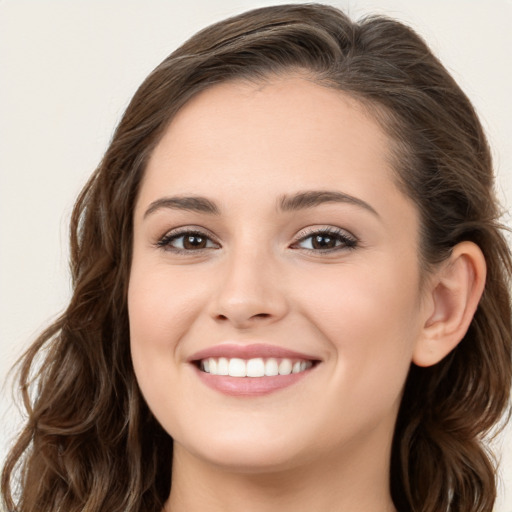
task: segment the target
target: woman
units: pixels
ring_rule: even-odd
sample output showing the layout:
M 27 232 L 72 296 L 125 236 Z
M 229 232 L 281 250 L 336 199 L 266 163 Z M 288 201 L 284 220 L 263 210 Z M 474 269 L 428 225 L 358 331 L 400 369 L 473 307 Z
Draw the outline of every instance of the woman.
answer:
M 74 294 L 66 313 L 27 351 L 20 374 L 30 418 L 4 468 L 3 489 L 8 510 L 125 511 L 238 510 L 490 511 L 495 499 L 495 468 L 482 440 L 508 406 L 511 371 L 510 253 L 500 230 L 489 150 L 482 128 L 467 98 L 416 34 L 396 21 L 372 17 L 355 24 L 335 8 L 318 5 L 291 5 L 255 10 L 204 29 L 167 58 L 142 84 L 129 106 L 100 165 L 78 199 L 73 215 L 71 240 Z M 15 467 L 22 459 L 21 491 L 16 505 L 9 490 Z M 35 399 L 30 401 L 34 359 L 46 354 L 37 376 Z

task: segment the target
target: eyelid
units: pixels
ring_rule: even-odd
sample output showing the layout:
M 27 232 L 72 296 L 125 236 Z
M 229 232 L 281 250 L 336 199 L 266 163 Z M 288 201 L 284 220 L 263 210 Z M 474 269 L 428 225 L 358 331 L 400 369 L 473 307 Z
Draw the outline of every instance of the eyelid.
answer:
M 290 248 L 298 249 L 314 253 L 321 253 L 335 252 L 354 249 L 359 245 L 359 239 L 350 232 L 342 228 L 334 226 L 324 225 L 326 226 L 313 226 L 307 227 L 298 232 L 293 243 L 291 244 Z M 311 249 L 298 247 L 298 244 L 317 234 L 330 235 L 342 240 L 343 243 L 336 247 L 325 249 Z
M 159 237 L 155 243 L 155 246 L 161 249 L 177 253 L 184 253 L 188 254 L 195 253 L 199 253 L 206 250 L 216 249 L 221 247 L 221 245 L 217 238 L 208 230 L 205 228 L 193 225 L 187 225 L 174 228 L 165 232 L 165 234 Z M 190 250 L 170 246 L 170 242 L 186 235 L 193 235 L 205 237 L 210 241 L 214 243 L 218 247 L 208 247 Z
M 336 226 L 328 225 L 310 226 L 302 229 L 295 235 L 294 240 L 290 245 L 290 248 L 317 254 L 323 254 L 331 252 L 337 252 L 349 250 L 356 248 L 359 243 L 359 239 L 350 232 L 345 229 Z M 189 255 L 193 253 L 200 253 L 207 250 L 218 249 L 222 247 L 216 236 L 207 229 L 199 226 L 191 225 L 187 225 L 170 229 L 157 239 L 154 245 L 158 248 L 176 253 L 181 253 Z M 172 246 L 171 242 L 186 235 L 194 235 L 204 237 L 210 242 L 216 245 L 216 247 L 206 247 L 194 249 L 186 249 Z M 300 247 L 299 244 L 315 235 L 323 235 L 335 237 L 341 243 L 333 247 L 324 249 Z

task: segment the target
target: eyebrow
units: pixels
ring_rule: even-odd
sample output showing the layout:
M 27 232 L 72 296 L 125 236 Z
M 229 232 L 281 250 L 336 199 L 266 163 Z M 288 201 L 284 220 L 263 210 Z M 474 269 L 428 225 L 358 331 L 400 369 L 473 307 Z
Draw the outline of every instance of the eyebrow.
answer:
M 360 199 L 344 193 L 335 191 L 311 191 L 299 192 L 293 195 L 285 195 L 281 197 L 278 204 L 281 211 L 288 212 L 311 208 L 330 202 L 350 204 L 363 208 L 379 217 L 378 213 L 371 205 Z M 173 209 L 190 211 L 215 215 L 220 215 L 220 208 L 212 201 L 204 197 L 198 196 L 174 196 L 172 197 L 163 197 L 152 202 L 144 214 L 144 218 L 161 209 Z
M 144 214 L 144 218 L 148 217 L 151 214 L 161 209 L 172 209 L 183 210 L 216 215 L 220 215 L 220 211 L 216 204 L 204 197 L 196 196 L 175 196 L 171 197 L 163 197 L 152 202 Z
M 299 192 L 291 196 L 287 195 L 282 196 L 279 203 L 280 210 L 288 212 L 315 207 L 322 204 L 331 202 L 351 204 L 362 208 L 370 212 L 376 216 L 381 217 L 378 213 L 371 205 L 360 199 L 344 193 L 335 191 L 321 191 L 311 191 Z

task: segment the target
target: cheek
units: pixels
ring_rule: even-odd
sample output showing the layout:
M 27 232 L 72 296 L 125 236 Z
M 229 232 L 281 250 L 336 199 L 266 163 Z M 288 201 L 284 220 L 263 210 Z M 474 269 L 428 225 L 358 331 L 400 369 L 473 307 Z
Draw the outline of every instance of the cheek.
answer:
M 322 275 L 311 276 L 309 282 L 315 285 L 310 288 L 303 287 L 302 300 L 305 310 L 310 310 L 310 317 L 325 318 L 321 323 L 332 332 L 337 333 L 336 338 L 357 337 L 364 331 L 380 332 L 382 336 L 393 335 L 394 328 L 401 332 L 410 331 L 411 323 L 417 321 L 419 310 L 419 295 L 418 274 L 410 264 L 401 270 L 399 265 L 384 261 L 371 266 L 367 265 L 347 265 L 333 271 L 329 269 Z
M 411 362 L 413 349 L 420 334 L 421 324 L 418 277 L 415 265 L 403 266 L 389 261 L 370 267 L 346 267 L 331 275 L 331 279 L 317 279 L 314 292 L 303 296 L 302 301 L 310 319 L 330 344 L 337 359 L 338 379 L 345 381 L 350 380 L 353 384 L 360 383 L 370 394 L 381 389 L 383 381 L 387 381 L 391 394 L 400 392 Z
M 139 387 L 151 410 L 170 433 L 180 421 L 178 412 L 187 408 L 187 401 L 182 396 L 184 387 L 179 385 L 183 376 L 184 367 L 180 349 L 182 341 L 189 331 L 203 305 L 200 300 L 205 294 L 197 284 L 192 281 L 186 272 L 172 272 L 169 266 L 154 261 L 138 260 L 135 256 L 131 271 L 128 293 L 128 307 L 130 334 L 130 343 L 132 362 Z
M 137 265 L 135 261 L 132 269 L 128 294 L 128 305 L 130 328 L 133 343 L 163 344 L 167 346 L 181 336 L 183 329 L 187 326 L 201 304 L 200 298 L 204 295 L 198 281 L 193 281 L 186 272 L 181 273 L 171 272 L 163 266 L 158 264 Z
M 139 261 L 134 257 L 130 278 L 128 293 L 128 306 L 131 352 L 134 369 L 142 391 L 147 396 L 151 387 L 160 385 L 158 379 L 169 379 L 179 371 L 179 353 L 180 343 L 202 307 L 201 298 L 204 294 L 198 285 L 185 273 L 170 272 L 170 268 L 157 262 Z

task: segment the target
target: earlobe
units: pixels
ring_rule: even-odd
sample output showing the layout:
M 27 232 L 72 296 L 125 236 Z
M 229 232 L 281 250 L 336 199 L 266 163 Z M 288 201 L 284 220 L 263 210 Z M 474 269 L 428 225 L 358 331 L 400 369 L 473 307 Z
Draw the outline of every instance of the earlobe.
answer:
M 466 334 L 484 290 L 486 274 L 486 264 L 484 256 L 480 248 L 472 242 L 463 242 L 455 246 L 449 258 L 441 265 L 434 275 L 429 289 L 431 308 L 427 315 L 419 338 L 413 354 L 413 361 L 416 365 L 425 367 L 434 365 L 440 361 L 454 349 Z

